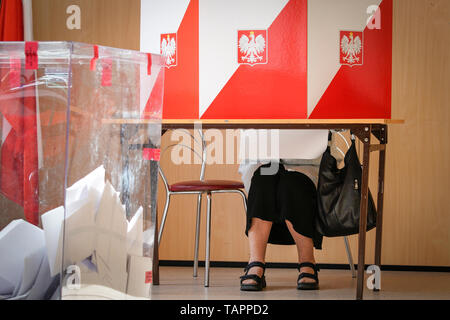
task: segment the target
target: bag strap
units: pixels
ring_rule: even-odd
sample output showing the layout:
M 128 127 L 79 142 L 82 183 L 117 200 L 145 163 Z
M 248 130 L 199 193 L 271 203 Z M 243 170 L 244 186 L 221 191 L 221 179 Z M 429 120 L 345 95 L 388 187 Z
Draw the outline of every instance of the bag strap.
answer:
M 350 149 L 351 145 L 351 144 L 349 144 L 347 140 L 341 132 L 342 131 L 336 130 L 329 130 L 328 141 L 328 147 L 332 148 L 331 147 L 332 135 L 333 133 L 337 133 L 342 139 L 345 143 L 347 147 L 347 151 Z M 345 153 L 338 147 L 335 144 L 334 146 L 337 150 L 343 157 L 345 157 Z M 350 129 L 351 138 L 350 136 L 350 138 L 352 142 L 352 145 L 355 141 L 356 137 L 355 136 Z

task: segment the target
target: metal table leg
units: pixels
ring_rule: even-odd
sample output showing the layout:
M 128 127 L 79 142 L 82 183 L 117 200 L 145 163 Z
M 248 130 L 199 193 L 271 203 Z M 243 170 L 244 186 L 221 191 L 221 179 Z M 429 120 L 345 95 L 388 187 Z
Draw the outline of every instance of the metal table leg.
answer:
M 364 282 L 365 278 L 364 276 L 365 266 L 365 252 L 366 238 L 367 220 L 368 198 L 369 163 L 370 155 L 370 143 L 371 127 L 370 125 L 361 130 L 359 137 L 363 143 L 363 166 L 362 170 L 361 193 L 360 216 L 358 247 L 358 258 L 357 281 L 357 288 L 356 299 L 360 301 L 363 297 Z
M 383 214 L 384 192 L 385 167 L 386 155 L 386 145 L 385 148 L 381 150 L 379 154 L 379 164 L 378 185 L 377 208 L 377 219 L 376 232 L 375 255 L 375 264 L 381 268 L 381 260 L 382 238 L 382 232 Z M 381 133 L 381 143 L 385 144 L 387 139 L 387 127 L 383 127 Z

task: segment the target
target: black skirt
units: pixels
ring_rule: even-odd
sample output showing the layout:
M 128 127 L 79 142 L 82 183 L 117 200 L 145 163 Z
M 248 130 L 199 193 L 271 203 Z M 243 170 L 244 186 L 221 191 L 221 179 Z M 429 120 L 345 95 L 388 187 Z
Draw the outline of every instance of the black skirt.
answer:
M 321 249 L 323 237 L 316 231 L 315 224 L 315 220 L 318 213 L 317 200 L 317 193 L 315 185 L 311 179 L 302 173 L 293 171 L 287 171 L 283 165 L 279 163 L 279 169 L 275 175 L 261 175 L 261 168 L 271 166 L 268 164 L 257 169 L 252 178 L 248 198 L 246 236 L 251 226 L 251 218 L 257 218 L 273 222 L 268 242 L 274 244 L 290 245 L 295 243 L 286 225 L 285 220 L 289 220 L 292 224 L 295 231 L 304 236 L 312 239 L 316 249 Z

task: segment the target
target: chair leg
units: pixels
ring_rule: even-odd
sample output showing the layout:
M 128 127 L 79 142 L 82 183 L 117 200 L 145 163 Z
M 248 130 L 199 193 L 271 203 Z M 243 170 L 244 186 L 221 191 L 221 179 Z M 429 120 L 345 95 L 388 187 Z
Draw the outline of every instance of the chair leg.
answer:
M 344 239 L 348 260 L 352 274 L 352 278 L 356 278 L 356 273 L 353 261 L 351 250 L 349 244 L 348 239 L 345 235 L 344 238 Z
M 167 193 L 166 197 L 166 201 L 163 212 L 163 215 L 159 232 L 158 239 L 158 246 L 159 246 L 164 228 L 167 216 L 169 206 L 170 202 L 170 193 Z
M 198 196 L 197 207 L 196 228 L 195 238 L 194 259 L 194 265 L 193 276 L 195 279 L 198 275 L 198 261 L 199 241 L 200 228 L 201 212 L 201 206 L 202 196 L 201 192 Z
M 244 192 L 240 190 L 238 190 L 238 193 L 242 196 L 244 205 L 245 212 L 247 212 L 247 198 Z
M 206 232 L 206 244 L 205 265 L 205 274 L 204 285 L 205 287 L 209 287 L 209 278 L 210 256 L 210 248 L 211 226 L 211 193 L 207 192 L 207 211 Z

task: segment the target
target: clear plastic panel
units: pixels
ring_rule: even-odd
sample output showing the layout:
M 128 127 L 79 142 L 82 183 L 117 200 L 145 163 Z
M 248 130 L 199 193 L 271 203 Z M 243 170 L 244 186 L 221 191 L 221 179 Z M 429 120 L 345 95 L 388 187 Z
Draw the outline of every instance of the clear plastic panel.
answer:
M 28 62 L 24 43 L 0 43 L 0 60 L 1 90 L 0 101 L 2 144 L 1 152 L 0 239 L 0 298 L 30 298 L 30 291 L 34 299 L 62 298 L 67 299 L 118 298 L 149 298 L 151 288 L 158 163 L 160 143 L 164 72 L 159 55 L 150 55 L 138 52 L 70 42 L 38 42 L 37 70 L 27 70 Z M 31 278 L 35 280 L 33 285 L 23 285 Z M 16 241 L 22 237 L 27 241 Z M 25 253 L 16 255 L 21 249 Z
M 0 119 L 1 133 L 0 187 L 0 299 L 43 299 L 52 297 L 60 278 L 50 273 L 45 235 L 40 218 L 45 212 L 64 205 L 64 186 L 67 120 L 67 109 L 68 93 L 67 80 L 69 72 L 70 44 L 58 43 L 41 45 L 39 69 L 26 70 L 25 47 L 24 42 L 0 42 Z M 58 76 L 51 72 L 56 64 L 61 72 Z M 56 59 L 48 55 L 56 50 L 59 54 Z

